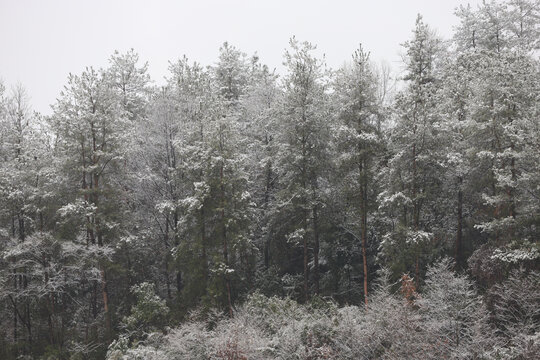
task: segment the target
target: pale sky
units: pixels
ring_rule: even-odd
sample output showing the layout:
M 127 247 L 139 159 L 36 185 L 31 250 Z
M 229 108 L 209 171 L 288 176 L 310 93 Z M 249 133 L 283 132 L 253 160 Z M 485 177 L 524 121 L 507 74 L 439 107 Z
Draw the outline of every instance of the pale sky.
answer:
M 400 69 L 400 44 L 409 39 L 418 12 L 444 38 L 450 37 L 457 20 L 453 13 L 457 5 L 469 3 L 475 6 L 482 0 L 335 0 L 331 1 L 313 0 L 195 0 L 191 1 L 154 0 L 0 0 L 0 76 L 7 88 L 19 82 L 28 90 L 33 109 L 45 114 L 51 114 L 51 107 L 66 82 L 68 73 L 81 73 L 86 66 L 105 67 L 111 54 L 117 49 L 122 52 L 134 47 L 143 61 L 149 61 L 149 71 L 155 84 L 162 84 L 167 73 L 168 61 L 173 61 L 186 54 L 189 59 L 208 65 L 216 63 L 220 44 L 227 41 L 249 55 L 257 51 L 263 63 L 280 70 L 284 51 L 292 34 L 301 41 L 307 40 L 317 45 L 320 54 L 325 53 L 328 66 L 336 69 L 349 59 L 360 42 L 370 52 L 374 61 L 386 60 L 396 72 Z

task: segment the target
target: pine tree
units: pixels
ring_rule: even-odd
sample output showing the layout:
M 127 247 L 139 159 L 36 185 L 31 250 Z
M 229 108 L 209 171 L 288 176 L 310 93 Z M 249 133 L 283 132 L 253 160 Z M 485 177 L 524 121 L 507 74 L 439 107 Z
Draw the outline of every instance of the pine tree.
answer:
M 530 206 L 531 190 L 526 190 L 531 184 L 528 179 L 534 177 L 534 150 L 527 145 L 534 143 L 538 133 L 534 120 L 537 116 L 536 104 L 538 97 L 538 62 L 532 56 L 537 41 L 536 36 L 539 27 L 538 16 L 539 7 L 531 2 L 523 1 L 508 1 L 510 2 L 484 4 L 475 12 L 469 10 L 461 14 L 462 22 L 456 40 L 459 55 L 467 66 L 464 72 L 470 79 L 470 93 L 466 101 L 468 117 L 468 133 L 475 135 L 467 143 L 468 152 L 472 155 L 470 162 L 475 189 L 483 196 L 473 205 L 482 210 L 482 216 L 475 219 L 475 226 L 489 242 L 490 251 L 511 252 L 520 248 L 526 252 L 530 250 L 535 231 L 530 225 L 538 220 L 538 208 Z M 467 47 L 463 39 L 470 38 L 472 33 L 476 34 L 474 46 Z M 503 259 L 497 256 L 492 259 Z M 482 29 L 477 34 L 476 29 Z
M 62 208 L 65 213 L 70 213 L 85 225 L 82 233 L 71 233 L 67 236 L 77 243 L 83 241 L 87 244 L 108 247 L 115 244 L 121 232 L 119 225 L 119 204 L 123 203 L 116 198 L 121 194 L 121 189 L 115 188 L 114 175 L 116 171 L 120 171 L 124 152 L 123 146 L 128 123 L 121 105 L 111 85 L 110 79 L 105 71 L 89 68 L 79 76 L 70 75 L 66 87 L 56 105 L 53 126 L 58 137 L 57 143 L 62 149 L 65 169 L 70 173 L 69 188 L 75 196 L 70 196 L 70 203 Z M 101 263 L 101 282 L 93 281 L 91 303 L 94 319 L 98 317 L 98 284 L 99 282 L 104 313 L 106 336 L 110 336 L 112 329 L 106 263 Z
M 342 226 L 346 233 L 353 233 L 356 240 L 360 242 L 363 267 L 362 273 L 363 281 L 364 301 L 367 307 L 368 301 L 368 262 L 367 258 L 368 238 L 368 220 L 375 207 L 376 196 L 378 192 L 374 182 L 375 170 L 378 164 L 377 155 L 382 149 L 382 139 L 379 129 L 379 103 L 377 97 L 378 86 L 376 77 L 369 59 L 369 55 L 361 47 L 353 54 L 351 66 L 342 69 L 336 81 L 336 90 L 339 124 L 336 128 L 338 159 L 339 167 L 340 187 L 344 193 L 340 200 L 343 207 L 344 219 Z
M 313 280 L 315 293 L 319 293 L 319 270 L 320 228 L 321 224 L 320 213 L 324 205 L 323 190 L 325 179 L 325 173 L 328 169 L 328 155 L 326 145 L 330 127 L 328 110 L 325 106 L 327 99 L 324 80 L 324 64 L 312 54 L 316 47 L 307 42 L 300 43 L 294 37 L 290 42 L 291 50 L 285 53 L 285 63 L 288 73 L 284 80 L 285 93 L 283 98 L 281 126 L 279 137 L 279 181 L 282 188 L 278 195 L 277 207 L 287 214 L 288 241 L 294 244 L 299 243 L 302 249 L 303 269 L 303 297 L 306 301 L 310 297 L 309 270 L 309 248 L 313 245 Z
M 407 54 L 405 58 L 406 72 L 404 79 L 406 88 L 396 96 L 396 122 L 389 139 L 392 156 L 389 160 L 385 175 L 386 181 L 384 191 L 380 194 L 381 208 L 393 218 L 390 229 L 381 245 L 387 258 L 400 257 L 402 261 L 392 264 L 401 273 L 414 266 L 416 286 L 419 286 L 421 256 L 433 239 L 439 216 L 437 206 L 437 197 L 441 183 L 438 147 L 438 131 L 434 125 L 439 120 L 436 108 L 440 86 L 437 64 L 440 48 L 440 41 L 418 15 L 412 39 L 404 44 Z

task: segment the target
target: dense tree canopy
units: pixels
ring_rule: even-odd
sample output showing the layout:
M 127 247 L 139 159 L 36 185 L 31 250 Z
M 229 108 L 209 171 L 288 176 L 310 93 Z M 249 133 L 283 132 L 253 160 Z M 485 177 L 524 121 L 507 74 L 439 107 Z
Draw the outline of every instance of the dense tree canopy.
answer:
M 444 40 L 419 16 L 405 44 L 402 75 L 391 77 L 388 68 L 372 63 L 369 52 L 361 44 L 341 69 L 328 69 L 313 44 L 292 38 L 284 55 L 284 73 L 280 75 L 227 42 L 222 45 L 214 65 L 204 66 L 185 57 L 171 62 L 165 86 L 155 86 L 135 50 L 111 55 L 108 67 L 70 75 L 49 116 L 34 113 L 23 85 L 0 88 L 0 358 L 85 359 L 274 359 L 391 359 L 418 358 L 532 359 L 540 350 L 540 60 L 540 4 L 531 0 L 502 0 L 456 9 L 460 22 L 452 39 Z

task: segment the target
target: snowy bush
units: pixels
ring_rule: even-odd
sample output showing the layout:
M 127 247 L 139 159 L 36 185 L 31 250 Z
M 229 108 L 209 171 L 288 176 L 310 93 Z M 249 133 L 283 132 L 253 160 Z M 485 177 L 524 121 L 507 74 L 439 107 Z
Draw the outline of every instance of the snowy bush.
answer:
M 444 259 L 428 268 L 424 287 L 412 297 L 403 288 L 393 291 L 394 285 L 389 282 L 388 272 L 382 272 L 371 294 L 368 306 L 347 306 L 339 308 L 331 301 L 316 297 L 306 304 L 300 304 L 288 298 L 268 297 L 258 293 L 251 294 L 244 304 L 237 309 L 232 318 L 213 312 L 203 314 L 193 313 L 187 321 L 164 335 L 149 336 L 145 340 L 130 345 L 127 337 L 121 337 L 109 347 L 108 359 L 211 359 L 215 360 L 318 359 L 352 360 L 357 359 L 505 359 L 532 359 L 538 351 L 539 327 L 539 273 L 514 273 L 509 280 L 492 289 L 492 319 L 498 327 L 500 335 L 496 332 L 485 305 L 468 276 L 455 273 L 452 260 Z
M 507 349 L 499 349 L 499 352 L 507 351 L 507 358 L 516 359 L 527 359 L 536 354 L 540 354 L 540 273 L 533 271 L 527 274 L 523 269 L 513 271 L 508 279 L 502 283 L 494 286 L 489 293 L 489 304 L 492 308 L 493 320 L 499 332 L 501 333 L 508 344 Z
M 144 331 L 164 324 L 166 315 L 168 314 L 169 310 L 164 300 L 155 294 L 154 287 L 152 284 L 145 282 L 131 287 L 131 291 L 135 296 L 137 300 L 136 304 L 132 307 L 130 315 L 124 319 L 124 324 L 128 330 L 137 331 Z

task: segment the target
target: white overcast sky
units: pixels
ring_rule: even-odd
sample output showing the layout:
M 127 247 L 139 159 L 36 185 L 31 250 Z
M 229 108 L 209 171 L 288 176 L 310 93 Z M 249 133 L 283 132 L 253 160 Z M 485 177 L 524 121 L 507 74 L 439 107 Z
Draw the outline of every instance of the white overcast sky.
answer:
M 116 50 L 123 51 L 133 48 L 140 54 L 142 60 L 149 62 L 149 71 L 156 84 L 160 84 L 167 73 L 168 61 L 177 59 L 185 54 L 191 59 L 206 65 L 215 63 L 220 45 L 226 40 L 249 55 L 257 51 L 263 63 L 280 70 L 284 51 L 292 34 L 300 40 L 307 40 L 317 45 L 320 52 L 326 54 L 327 65 L 335 69 L 347 61 L 360 42 L 370 52 L 374 61 L 387 60 L 395 72 L 400 69 L 400 44 L 410 38 L 416 15 L 421 13 L 426 21 L 445 38 L 450 37 L 457 20 L 453 13 L 457 5 L 469 3 L 474 6 L 482 0 L 335 0 L 331 1 L 313 0 L 194 0 L 190 1 L 150 0 L 0 0 L 0 77 L 8 87 L 20 82 L 27 90 L 34 109 L 45 114 L 51 114 L 50 104 L 54 102 L 66 82 L 68 73 L 80 73 L 86 66 L 103 67 L 107 66 L 109 56 Z

